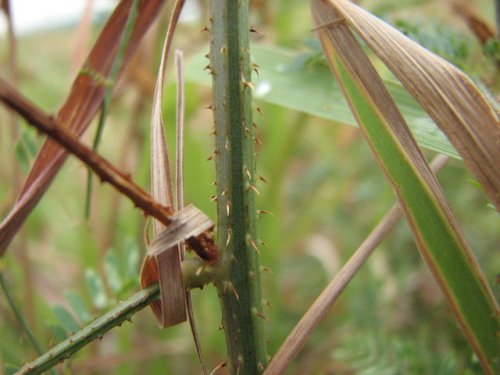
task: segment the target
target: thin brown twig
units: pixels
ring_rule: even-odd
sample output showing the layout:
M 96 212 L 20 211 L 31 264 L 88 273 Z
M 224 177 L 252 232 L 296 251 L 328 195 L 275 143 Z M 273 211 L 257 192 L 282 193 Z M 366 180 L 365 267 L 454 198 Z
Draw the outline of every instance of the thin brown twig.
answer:
M 30 102 L 6 81 L 0 77 L 0 100 L 23 117 L 27 122 L 46 134 L 82 161 L 100 177 L 103 182 L 107 182 L 129 198 L 135 205 L 146 213 L 154 217 L 166 225 L 172 222 L 171 217 L 173 213 L 171 209 L 160 204 L 139 186 L 133 182 L 130 176 L 123 173 L 102 157 L 80 141 L 70 132 L 60 124 L 56 118 L 47 114 Z M 214 263 L 218 258 L 218 250 L 209 233 L 205 232 L 200 235 L 186 240 L 188 246 L 207 262 Z

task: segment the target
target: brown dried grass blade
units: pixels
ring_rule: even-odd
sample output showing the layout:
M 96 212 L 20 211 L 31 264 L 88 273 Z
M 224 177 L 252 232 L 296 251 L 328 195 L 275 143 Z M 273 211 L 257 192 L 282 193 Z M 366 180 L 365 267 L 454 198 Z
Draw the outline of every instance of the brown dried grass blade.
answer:
M 375 53 L 393 73 L 422 106 L 446 135 L 463 159 L 464 163 L 477 179 L 496 208 L 500 211 L 500 169 L 497 164 L 500 159 L 500 124 L 498 114 L 470 79 L 454 66 L 415 43 L 395 29 L 357 6 L 345 0 L 325 0 L 333 5 Z
M 97 112 L 102 102 L 105 90 L 103 82 L 109 73 L 120 42 L 120 38 L 126 23 L 132 0 L 123 0 L 118 5 L 105 26 L 94 46 L 82 70 L 74 82 L 70 93 L 65 103 L 56 116 L 57 122 L 70 129 L 77 136 L 81 135 Z M 0 257 L 5 252 L 8 245 L 31 211 L 36 205 L 47 189 L 68 155 L 65 150 L 52 140 L 48 139 L 43 146 L 22 189 L 20 196 L 14 207 L 0 225 Z M 154 20 L 165 1 L 159 0 L 142 0 L 139 6 L 138 17 L 124 57 L 122 69 L 127 65 L 145 33 Z
M 154 252 L 154 256 L 150 254 L 146 255 L 141 273 L 141 286 L 146 287 L 153 281 L 159 282 L 161 298 L 150 305 L 161 328 L 175 325 L 186 320 L 186 294 L 183 282 L 181 266 L 181 250 L 178 242 L 170 246 L 166 246 Z M 165 39 L 159 70 L 154 93 L 151 123 L 151 185 L 153 197 L 166 206 L 173 208 L 171 173 L 163 125 L 162 112 L 163 94 L 166 66 L 173 36 L 185 0 L 175 2 Z M 160 221 L 153 220 L 155 239 L 162 233 L 172 231 L 172 227 L 166 228 Z M 149 263 L 156 262 L 156 267 Z

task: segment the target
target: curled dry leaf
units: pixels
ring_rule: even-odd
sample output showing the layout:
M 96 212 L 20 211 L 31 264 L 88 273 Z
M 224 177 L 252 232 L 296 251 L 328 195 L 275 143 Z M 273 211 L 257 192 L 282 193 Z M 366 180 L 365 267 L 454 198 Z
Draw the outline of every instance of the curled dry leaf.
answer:
M 158 244 L 153 254 L 149 251 L 144 260 L 141 272 L 141 284 L 143 288 L 155 282 L 160 284 L 160 299 L 153 302 L 150 305 L 159 325 L 163 328 L 175 325 L 186 320 L 186 294 L 183 282 L 181 266 L 181 257 L 179 243 L 185 238 L 181 238 L 170 246 L 158 248 Z M 151 149 L 151 188 L 153 197 L 166 206 L 174 209 L 172 189 L 171 173 L 163 126 L 162 113 L 163 93 L 166 65 L 173 36 L 184 1 L 176 2 L 172 12 L 165 39 L 162 54 L 154 95 L 151 122 L 151 133 L 150 137 Z M 164 232 L 169 233 L 178 231 L 177 227 L 170 226 L 166 228 L 160 221 L 153 220 L 155 240 L 152 245 L 157 244 L 158 236 Z
M 97 112 L 102 102 L 105 90 L 103 82 L 109 73 L 118 49 L 123 31 L 127 22 L 129 12 L 133 0 L 124 0 L 119 3 L 103 29 L 83 67 L 73 84 L 71 91 L 64 104 L 56 116 L 58 123 L 69 129 L 75 134 L 79 136 L 84 132 Z M 0 225 L 0 256 L 4 254 L 9 244 L 25 220 L 48 188 L 60 168 L 68 156 L 68 152 L 54 141 L 49 138 L 42 147 L 18 198 L 13 208 Z M 161 7 L 164 3 L 164 0 L 141 0 L 134 30 L 128 44 L 123 62 L 122 69 L 127 65 L 138 46 L 143 36 L 158 14 Z

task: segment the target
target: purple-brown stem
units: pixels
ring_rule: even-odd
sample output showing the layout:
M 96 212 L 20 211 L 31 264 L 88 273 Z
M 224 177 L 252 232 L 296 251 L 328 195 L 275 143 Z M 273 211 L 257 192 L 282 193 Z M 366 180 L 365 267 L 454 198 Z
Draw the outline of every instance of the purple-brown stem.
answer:
M 103 182 L 107 182 L 129 198 L 133 203 L 145 213 L 154 217 L 167 226 L 171 223 L 172 209 L 161 204 L 139 186 L 133 182 L 130 176 L 117 169 L 109 162 L 80 141 L 60 124 L 56 118 L 47 114 L 30 102 L 6 81 L 0 77 L 0 100 L 23 117 L 27 122 L 57 142 L 69 152 L 76 156 L 94 172 Z M 209 233 L 205 232 L 200 235 L 186 240 L 188 246 L 207 262 L 214 263 L 218 258 L 218 249 Z

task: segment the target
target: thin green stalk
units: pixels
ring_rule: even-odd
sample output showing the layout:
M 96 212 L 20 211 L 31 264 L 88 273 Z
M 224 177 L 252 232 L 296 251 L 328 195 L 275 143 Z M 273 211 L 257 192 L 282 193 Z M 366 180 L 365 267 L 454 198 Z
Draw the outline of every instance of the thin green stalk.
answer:
M 21 310 L 17 305 L 13 296 L 10 292 L 10 290 L 4 279 L 3 272 L 0 272 L 0 286 L 5 296 L 7 301 L 15 316 L 22 328 L 28 339 L 37 353 L 42 356 L 43 350 L 41 346 L 36 339 L 32 331 Z M 56 374 L 53 370 L 50 372 L 54 375 Z
M 32 374 L 39 374 L 53 367 L 68 358 L 94 340 L 102 338 L 103 335 L 114 327 L 119 326 L 126 320 L 130 321 L 132 316 L 137 312 L 146 307 L 152 302 L 159 297 L 159 284 L 153 284 L 136 293 L 107 313 L 103 315 L 48 351 L 43 354 L 39 347 L 38 350 L 40 357 L 24 365 L 15 375 Z M 209 283 L 213 282 L 216 276 L 216 269 L 209 266 L 200 258 L 193 257 L 182 262 L 182 269 L 184 284 L 187 289 L 200 288 Z M 2 281 L 2 287 L 4 287 L 3 280 Z
M 108 84 L 106 86 L 105 92 L 98 121 L 97 128 L 92 147 L 94 151 L 97 151 L 99 145 L 112 98 L 113 90 L 119 73 L 122 66 L 122 62 L 134 28 L 138 13 L 139 0 L 134 0 L 131 6 L 127 21 L 119 47 L 111 68 Z M 92 192 L 92 188 L 93 174 L 91 169 L 88 169 L 87 174 L 87 189 L 85 207 L 85 217 L 89 219 L 90 213 L 90 208 Z
M 66 340 L 58 344 L 35 360 L 24 365 L 15 375 L 30 374 L 39 374 L 51 368 L 66 359 L 93 340 L 100 338 L 111 329 L 122 324 L 125 321 L 131 319 L 132 315 L 144 308 L 159 295 L 159 288 L 158 284 L 154 284 L 140 291 L 127 300 L 71 336 Z
M 219 293 L 228 353 L 228 363 L 231 374 L 258 374 L 264 370 L 266 363 L 266 356 L 263 326 L 264 315 L 262 309 L 260 285 L 260 274 L 255 223 L 256 214 L 254 199 L 255 190 L 254 131 L 252 116 L 252 106 L 251 65 L 249 49 L 248 0 L 211 0 L 211 40 L 210 63 L 207 68 L 213 76 L 214 113 L 216 140 L 217 198 L 218 203 L 217 244 L 221 252 L 221 261 L 226 268 L 215 283 Z

